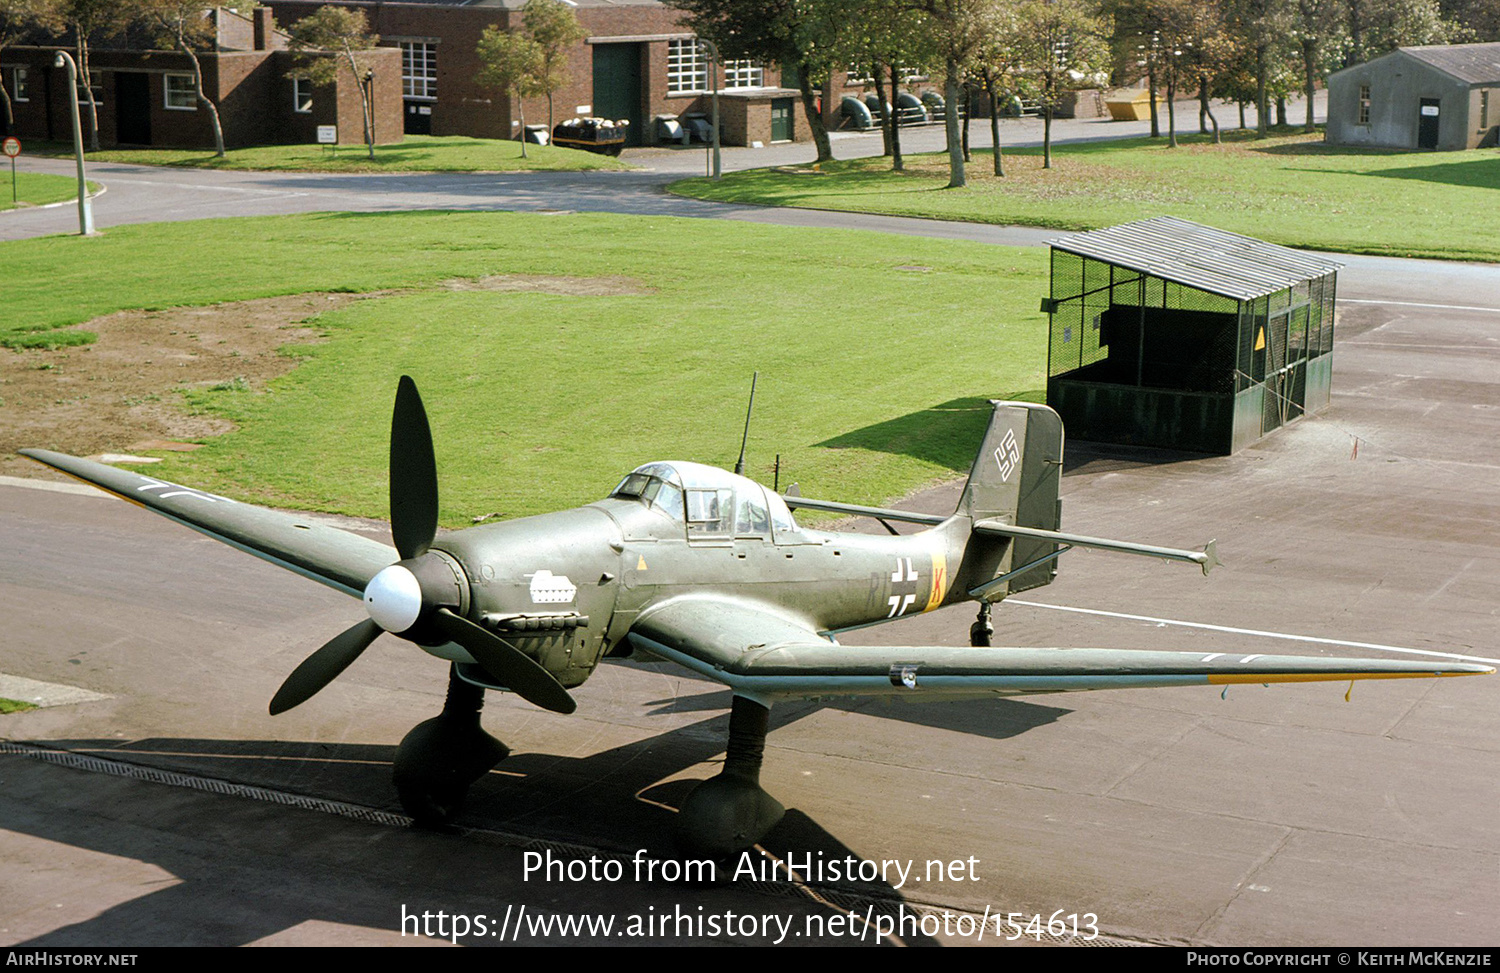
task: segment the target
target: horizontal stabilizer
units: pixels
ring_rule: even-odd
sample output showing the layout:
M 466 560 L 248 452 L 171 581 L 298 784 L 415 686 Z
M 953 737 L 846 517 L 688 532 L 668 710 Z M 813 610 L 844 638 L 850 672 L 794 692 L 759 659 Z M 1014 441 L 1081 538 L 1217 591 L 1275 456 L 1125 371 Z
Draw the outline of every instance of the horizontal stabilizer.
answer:
M 1200 565 L 1205 575 L 1215 566 L 1221 563 L 1216 555 L 1216 541 L 1210 541 L 1200 552 L 1083 536 L 1064 532 L 1017 526 L 991 519 L 976 522 L 973 529 L 979 533 L 1050 541 L 1057 544 L 1098 549 L 1188 562 Z
M 815 500 L 794 495 L 789 491 L 784 499 L 790 509 L 806 509 L 837 513 L 853 516 L 861 516 L 884 520 L 890 520 L 928 525 L 938 525 L 948 518 L 941 516 L 913 512 L 828 501 Z

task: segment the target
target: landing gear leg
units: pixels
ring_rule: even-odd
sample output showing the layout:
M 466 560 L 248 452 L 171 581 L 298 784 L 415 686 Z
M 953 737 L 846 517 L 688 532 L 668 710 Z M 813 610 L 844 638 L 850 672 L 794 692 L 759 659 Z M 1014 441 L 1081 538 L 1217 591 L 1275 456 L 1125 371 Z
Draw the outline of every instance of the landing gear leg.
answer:
M 981 602 L 976 620 L 971 627 L 970 634 L 971 646 L 978 647 L 991 647 L 994 628 L 990 618 L 991 602 Z
M 479 716 L 484 700 L 484 690 L 459 678 L 451 669 L 447 697 L 441 714 L 416 726 L 403 740 L 395 757 L 393 777 L 402 805 L 419 825 L 433 827 L 444 825 L 457 810 L 470 786 L 510 753 L 506 746 L 482 729 Z
M 684 850 L 718 860 L 727 859 L 751 847 L 784 817 L 785 808 L 760 787 L 759 780 L 770 709 L 747 698 L 736 695 L 732 704 L 729 738 L 724 766 L 720 774 L 699 784 L 688 796 L 677 817 L 677 837 Z

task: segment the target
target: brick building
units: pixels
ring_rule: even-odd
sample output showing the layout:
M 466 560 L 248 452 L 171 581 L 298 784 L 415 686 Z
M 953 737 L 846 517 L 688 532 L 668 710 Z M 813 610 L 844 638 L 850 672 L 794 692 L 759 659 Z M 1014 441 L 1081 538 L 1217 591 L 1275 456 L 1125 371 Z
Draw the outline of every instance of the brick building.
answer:
M 363 144 L 363 114 L 358 84 L 348 71 L 341 71 L 335 83 L 319 87 L 298 76 L 299 55 L 289 50 L 289 37 L 274 26 L 271 9 L 261 7 L 249 18 L 221 8 L 209 11 L 218 32 L 214 50 L 199 53 L 205 94 L 218 105 L 225 143 L 230 147 L 260 144 L 317 142 L 318 126 L 336 125 L 339 144 Z M 211 148 L 214 143 L 209 115 L 196 104 L 190 59 L 181 52 L 142 49 L 125 44 L 90 46 L 90 83 L 97 106 L 100 144 Z M 18 137 L 65 141 L 72 137 L 67 69 L 53 67 L 57 45 L 11 46 L 0 52 L 0 77 L 11 97 L 14 121 L 10 131 Z M 372 52 L 376 142 L 401 141 L 401 53 L 393 48 Z M 87 96 L 80 85 L 81 107 Z
M 554 120 L 560 122 L 577 115 L 630 120 L 630 145 L 650 144 L 658 140 L 653 119 L 710 112 L 706 50 L 679 24 L 680 13 L 654 0 L 577 0 L 573 10 L 588 36 L 567 54 L 568 84 L 554 95 Z M 340 0 L 331 5 L 362 8 L 382 44 L 401 48 L 405 129 L 407 133 L 512 138 L 519 134 L 520 116 L 509 93 L 477 84 L 477 44 L 485 28 L 520 29 L 524 0 L 413 0 L 406 2 Z M 778 87 L 779 73 L 772 67 L 733 61 L 724 66 L 721 95 L 722 134 L 726 144 L 808 139 L 809 135 L 796 91 Z M 291 24 L 329 2 L 325 0 L 266 0 L 280 24 Z M 526 124 L 546 124 L 546 98 L 527 98 L 523 105 Z

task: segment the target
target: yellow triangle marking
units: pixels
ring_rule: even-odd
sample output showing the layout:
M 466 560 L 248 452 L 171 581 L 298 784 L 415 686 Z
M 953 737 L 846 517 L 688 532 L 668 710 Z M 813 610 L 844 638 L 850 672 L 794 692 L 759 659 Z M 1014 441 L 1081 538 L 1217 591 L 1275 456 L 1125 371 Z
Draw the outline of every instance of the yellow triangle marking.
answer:
M 1256 341 L 1254 347 L 1254 351 L 1260 351 L 1265 349 L 1266 345 L 1264 328 L 1258 328 Z
M 649 569 L 643 555 L 638 557 L 637 571 L 645 571 Z

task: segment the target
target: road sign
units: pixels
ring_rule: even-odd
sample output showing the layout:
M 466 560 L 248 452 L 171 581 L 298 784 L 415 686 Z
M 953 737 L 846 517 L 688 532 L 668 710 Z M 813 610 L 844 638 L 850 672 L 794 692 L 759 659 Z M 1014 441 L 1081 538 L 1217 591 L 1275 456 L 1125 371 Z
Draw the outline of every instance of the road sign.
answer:
M 0 151 L 3 151 L 4 155 L 10 158 L 12 166 L 12 202 L 14 206 L 17 202 L 17 196 L 15 159 L 21 152 L 22 148 L 20 140 L 10 135 L 0 142 Z

